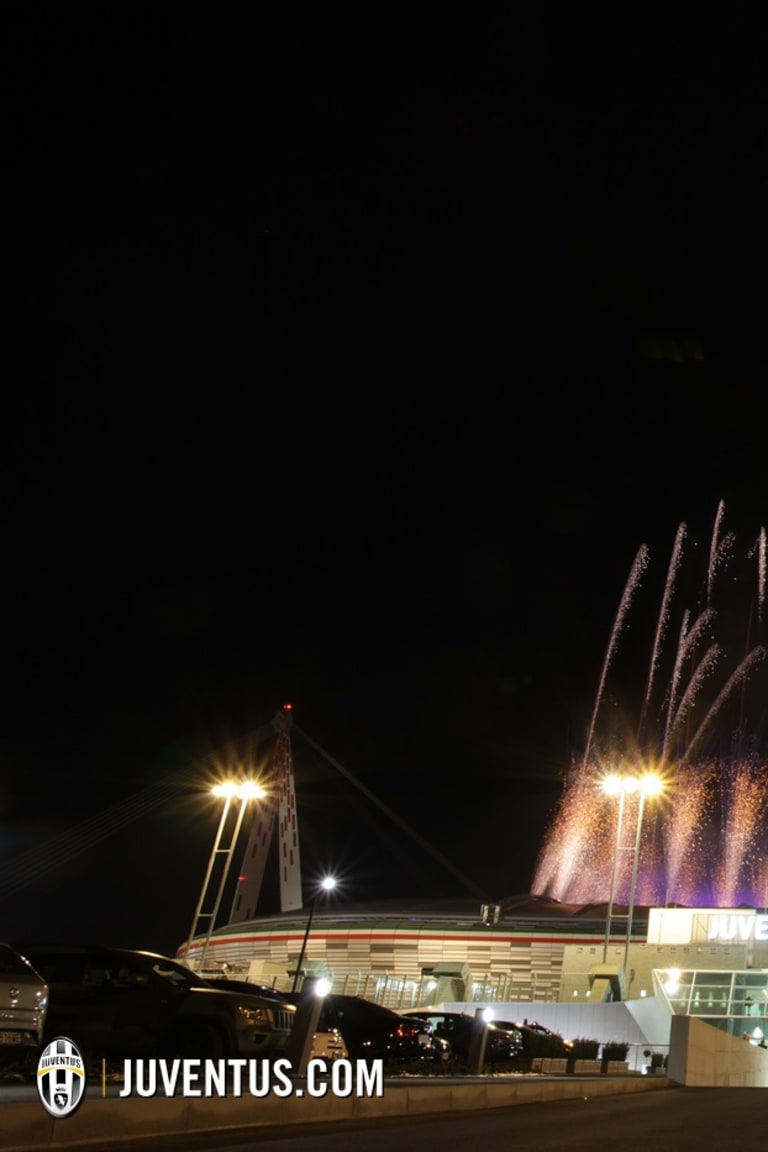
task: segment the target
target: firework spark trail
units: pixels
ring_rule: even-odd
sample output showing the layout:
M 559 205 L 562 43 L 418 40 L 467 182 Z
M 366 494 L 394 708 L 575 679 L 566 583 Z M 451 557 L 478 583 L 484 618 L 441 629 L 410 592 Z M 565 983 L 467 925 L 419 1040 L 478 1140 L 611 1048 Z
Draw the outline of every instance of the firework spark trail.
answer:
M 768 847 L 764 834 L 750 848 L 750 876 L 755 906 L 768 910 Z M 763 773 L 768 779 L 768 765 L 763 764 Z
M 556 815 L 551 834 L 537 867 L 537 884 L 542 885 L 557 899 L 563 899 L 567 892 L 570 897 L 578 884 L 580 875 L 594 873 L 596 866 L 595 857 L 600 855 L 602 813 L 597 802 L 595 776 L 584 768 L 578 768 L 567 788 Z
M 709 625 L 714 619 L 716 614 L 713 610 L 707 609 L 699 617 L 689 630 L 690 615 L 688 611 L 684 612 L 668 700 L 666 727 L 663 745 L 666 756 L 669 742 L 673 716 L 680 710 L 678 704 L 680 697 L 683 668 L 687 660 L 691 658 L 696 645 L 705 627 Z
M 608 894 L 616 849 L 617 819 L 616 799 L 602 796 L 596 784 L 597 774 L 580 772 L 578 783 L 565 799 L 549 854 L 545 852 L 542 875 L 549 866 L 550 882 L 546 889 L 555 899 L 587 903 L 594 899 L 595 891 Z M 638 804 L 636 797 L 628 797 L 624 808 L 616 870 L 614 898 L 618 903 L 627 901 L 630 887 Z
M 671 815 L 664 825 L 664 850 L 667 885 L 664 901 L 688 902 L 695 893 L 695 878 L 700 872 L 700 861 L 694 859 L 710 801 L 706 783 L 713 770 L 711 766 L 688 767 L 679 769 L 675 777 Z
M 718 506 L 715 519 L 711 541 L 709 562 L 707 580 L 707 607 L 711 606 L 712 597 L 715 573 L 717 565 L 718 551 L 718 541 L 720 529 L 724 514 L 724 502 L 721 500 Z
M 766 649 L 761 646 L 757 646 L 745 658 L 731 675 L 705 717 L 686 750 L 683 758 L 685 762 L 690 762 L 693 755 L 707 734 L 718 714 L 732 692 L 746 677 L 752 669 L 766 654 Z
M 731 531 L 723 537 L 719 543 L 715 560 L 715 575 L 721 568 L 725 567 L 726 562 L 731 556 L 735 542 L 735 536 Z
M 650 813 L 650 818 L 644 822 L 641 844 L 641 858 L 645 867 L 638 874 L 636 897 L 637 903 L 643 906 L 652 906 L 665 903 L 666 899 L 663 852 L 656 835 L 663 828 L 661 814 L 657 810 Z
M 681 564 L 683 543 L 686 535 L 686 525 L 682 522 L 678 528 L 670 560 L 666 582 L 654 640 L 646 690 L 642 707 L 638 731 L 638 739 L 640 738 L 654 685 L 662 643 L 668 622 L 675 580 Z
M 680 690 L 679 685 L 681 680 L 684 658 L 686 650 L 686 638 L 688 633 L 690 614 L 687 609 L 683 615 L 673 671 L 667 695 L 667 712 L 666 731 L 668 731 L 671 717 L 676 708 Z
M 722 650 L 717 644 L 713 644 L 705 653 L 695 670 L 687 687 L 684 692 L 674 717 L 669 723 L 663 748 L 663 761 L 669 760 L 673 740 L 693 706 L 704 679 L 714 671 L 718 659 L 722 654 Z
M 758 620 L 761 625 L 764 618 L 766 587 L 766 532 L 764 528 L 761 528 L 759 536 L 758 555 Z
M 735 906 L 739 901 L 740 881 L 748 882 L 754 878 L 743 874 L 752 864 L 752 847 L 758 838 L 768 801 L 768 780 L 759 766 L 747 766 L 742 763 L 737 769 L 726 773 L 723 780 L 722 827 L 720 863 L 717 867 L 714 886 L 715 897 L 719 907 Z
M 592 716 L 588 732 L 582 766 L 586 766 L 590 759 L 595 727 L 607 676 L 618 642 L 622 627 L 633 596 L 648 562 L 649 553 L 646 545 L 641 545 L 634 560 L 614 621 L 604 661 Z
M 765 677 L 753 675 L 768 653 L 762 642 L 753 647 L 749 635 L 755 616 L 759 627 L 765 604 L 768 540 L 762 528 L 746 558 L 751 563 L 758 554 L 758 610 L 750 597 L 746 647 L 740 664 L 734 650 L 733 636 L 745 633 L 730 614 L 735 604 L 730 598 L 720 613 L 710 601 L 725 566 L 735 560 L 733 533 L 722 532 L 724 504 L 719 504 L 706 573 L 707 605 L 694 618 L 686 605 L 676 608 L 679 636 L 676 650 L 663 655 L 663 639 L 673 626 L 673 602 L 682 583 L 677 544 L 682 542 L 682 525 L 668 568 L 635 739 L 625 744 L 617 733 L 621 716 L 613 708 L 610 727 L 604 733 L 599 723 L 617 646 L 624 639 L 625 619 L 648 558 L 645 546 L 639 550 L 612 626 L 583 756 L 574 759 L 571 778 L 546 839 L 534 877 L 533 892 L 565 901 L 606 901 L 615 857 L 620 895 L 625 885 L 628 852 L 616 853 L 616 809 L 598 801 L 597 788 L 603 758 L 634 765 L 637 772 L 661 757 L 670 803 L 654 805 L 653 826 L 643 824 L 637 891 L 645 901 L 662 899 L 701 907 L 715 899 L 733 905 L 750 902 L 756 907 L 768 906 L 768 761 L 761 759 L 758 744 L 763 722 L 756 723 L 749 756 L 743 752 L 749 712 L 745 688 L 752 679 L 754 702 L 764 714 Z M 646 725 L 654 695 L 662 696 L 660 741 L 654 748 Z M 663 696 L 658 689 L 664 664 L 671 676 Z M 732 750 L 728 761 L 715 750 L 728 738 Z M 636 727 L 627 719 L 626 730 Z
M 550 838 L 542 853 L 537 869 L 542 884 L 554 895 L 556 899 L 560 899 L 559 893 L 566 889 L 569 883 L 574 859 L 574 839 L 578 848 L 581 834 L 574 815 L 580 810 L 580 793 L 582 786 L 581 772 L 576 770 L 559 805 L 553 824 Z
M 641 860 L 644 867 L 638 872 L 636 896 L 637 903 L 644 906 L 652 906 L 666 903 L 667 896 L 663 838 L 665 827 L 665 816 L 662 804 L 655 804 L 650 809 L 646 806 L 641 842 Z

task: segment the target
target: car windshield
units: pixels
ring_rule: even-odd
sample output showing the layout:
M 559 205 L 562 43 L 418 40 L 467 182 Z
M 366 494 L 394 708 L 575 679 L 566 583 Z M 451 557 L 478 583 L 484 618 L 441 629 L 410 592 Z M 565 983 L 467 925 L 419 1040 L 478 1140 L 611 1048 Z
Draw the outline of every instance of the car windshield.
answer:
M 183 966 L 172 961 L 158 958 L 152 965 L 152 971 L 157 975 L 177 986 L 200 987 L 209 987 L 208 983 Z
M 178 988 L 207 987 L 207 983 L 183 965 L 171 959 L 149 953 L 111 952 L 94 952 L 89 958 L 87 978 L 89 982 L 113 981 L 119 984 L 125 983 L 138 984 L 146 983 L 153 974 Z

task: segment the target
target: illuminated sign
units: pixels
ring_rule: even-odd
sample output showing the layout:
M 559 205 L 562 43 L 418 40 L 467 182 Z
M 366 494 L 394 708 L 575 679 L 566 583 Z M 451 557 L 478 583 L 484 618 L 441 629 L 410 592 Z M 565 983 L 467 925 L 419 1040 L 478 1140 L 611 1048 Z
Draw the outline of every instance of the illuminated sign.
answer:
M 746 944 L 750 942 L 768 942 L 768 915 L 760 914 L 753 910 L 737 909 L 733 910 L 707 909 L 657 908 L 649 910 L 648 944 L 679 945 L 713 943 Z
M 707 941 L 768 941 L 768 916 L 751 912 L 734 914 L 722 913 L 711 915 L 708 919 L 707 934 Z

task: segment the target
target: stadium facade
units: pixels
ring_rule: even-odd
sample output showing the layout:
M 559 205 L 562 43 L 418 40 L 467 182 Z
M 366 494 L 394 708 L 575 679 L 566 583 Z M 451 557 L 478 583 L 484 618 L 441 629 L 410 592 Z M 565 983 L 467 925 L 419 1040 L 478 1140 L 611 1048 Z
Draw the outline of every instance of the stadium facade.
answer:
M 208 890 L 204 887 L 190 935 L 176 955 L 197 971 L 232 974 L 285 991 L 310 974 L 329 978 L 334 991 L 354 994 L 397 1008 L 433 1004 L 516 1006 L 516 1018 L 524 1016 L 522 1004 L 536 1005 L 535 1015 L 542 1020 L 546 1006 L 585 1006 L 655 1002 L 668 1035 L 671 1015 L 697 1015 L 734 1035 L 762 1036 L 763 1024 L 768 1030 L 768 915 L 753 908 L 623 908 L 612 905 L 568 905 L 530 895 L 513 896 L 492 905 L 473 900 L 391 901 L 355 906 L 334 906 L 316 899 L 303 907 L 297 812 L 290 741 L 291 718 L 283 711 L 272 721 L 276 735 L 271 799 L 257 806 L 226 924 L 215 928 L 215 920 L 246 804 L 243 799 L 229 848 L 221 846 L 230 799 L 226 800 L 206 879 L 210 885 L 216 861 L 225 868 L 211 912 L 205 912 Z M 255 916 L 270 843 L 277 829 L 281 913 Z
M 755 1035 L 759 1040 L 768 1028 L 768 916 L 752 909 L 644 909 L 635 915 L 631 941 L 616 933 L 606 939 L 606 920 L 599 907 L 568 908 L 521 896 L 490 908 L 459 902 L 425 907 L 415 901 L 315 912 L 308 934 L 308 911 L 281 913 L 217 928 L 208 941 L 205 971 L 236 973 L 252 981 L 287 990 L 293 985 L 303 948 L 301 975 L 326 975 L 335 991 L 359 995 L 396 1008 L 433 1004 L 487 1005 L 518 1018 L 531 1017 L 562 1024 L 563 1012 L 545 1006 L 590 1007 L 605 1003 L 655 1001 L 668 1028 L 673 1014 L 695 1015 L 736 1036 Z M 178 956 L 197 969 L 205 941 L 194 940 L 189 950 L 180 947 Z M 657 1023 L 656 1046 L 665 1044 Z

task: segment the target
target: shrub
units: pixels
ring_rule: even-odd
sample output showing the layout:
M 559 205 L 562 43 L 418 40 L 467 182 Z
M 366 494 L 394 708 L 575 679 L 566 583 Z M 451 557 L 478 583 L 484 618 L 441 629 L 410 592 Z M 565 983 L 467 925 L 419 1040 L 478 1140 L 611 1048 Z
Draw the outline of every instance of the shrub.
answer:
M 602 1059 L 605 1061 L 625 1061 L 630 1047 L 629 1042 L 617 1042 L 607 1042 L 603 1045 L 602 1052 Z
M 585 1038 L 576 1038 L 572 1043 L 569 1054 L 570 1058 L 575 1059 L 597 1059 L 600 1046 L 599 1041 Z
M 524 1035 L 524 1056 L 551 1058 L 561 1058 L 569 1055 L 569 1050 L 562 1036 L 555 1033 L 542 1034 L 533 1031 Z
M 543 1043 L 541 1055 L 550 1058 L 562 1058 L 567 1057 L 569 1050 L 564 1038 L 559 1034 L 554 1034 L 543 1037 Z

